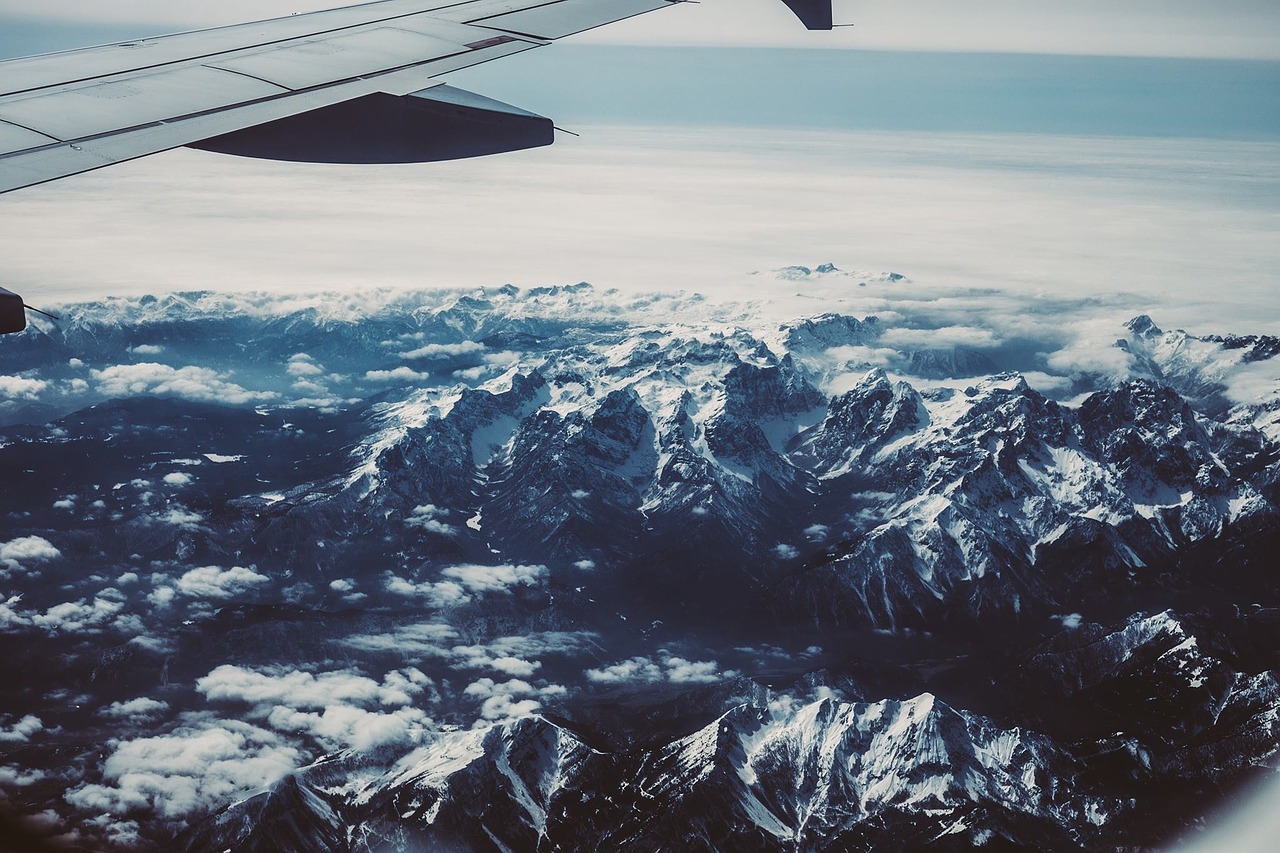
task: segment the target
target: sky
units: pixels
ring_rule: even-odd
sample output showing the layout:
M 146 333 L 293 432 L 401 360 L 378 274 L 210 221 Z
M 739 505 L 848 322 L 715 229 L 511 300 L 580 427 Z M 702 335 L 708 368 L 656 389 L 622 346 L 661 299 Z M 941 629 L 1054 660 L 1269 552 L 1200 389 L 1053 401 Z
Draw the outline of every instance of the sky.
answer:
M 585 42 L 620 44 L 675 44 L 854 48 L 884 50 L 1056 53 L 1113 55 L 1280 59 L 1280 4 L 1267 0 L 971 0 L 834 0 L 836 21 L 856 25 L 825 34 L 804 33 L 778 0 L 704 0 L 697 4 L 645 16 L 575 38 Z M 175 3 L 170 0 L 118 0 L 108 3 L 91 0 L 0 0 L 0 19 L 58 23 L 83 28 L 120 28 L 111 38 L 235 23 L 340 5 L 329 0 L 228 0 Z

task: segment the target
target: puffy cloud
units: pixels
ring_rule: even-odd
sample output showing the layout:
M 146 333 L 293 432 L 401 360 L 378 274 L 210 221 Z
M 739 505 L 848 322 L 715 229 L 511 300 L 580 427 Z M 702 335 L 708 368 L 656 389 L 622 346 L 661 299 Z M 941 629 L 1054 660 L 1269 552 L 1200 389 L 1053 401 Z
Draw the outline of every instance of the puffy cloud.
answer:
M 123 622 L 117 618 L 123 608 L 122 603 L 97 596 L 91 603 L 83 599 L 73 602 L 62 603 L 48 608 L 44 613 L 31 615 L 30 623 L 46 630 L 73 633 L 100 630 L 110 622 L 116 622 L 115 627 L 132 629 L 137 627 L 134 619 L 127 619 Z
M 315 672 L 277 669 L 256 670 L 224 664 L 197 681 L 196 689 L 211 701 L 237 702 L 252 706 L 249 717 L 264 721 L 272 729 L 309 736 L 327 750 L 346 748 L 367 749 L 384 744 L 415 742 L 431 721 L 423 711 L 411 706 L 432 685 L 429 678 L 413 667 L 388 672 L 381 683 L 353 671 Z
M 40 770 L 34 769 L 30 770 L 7 766 L 0 766 L 0 787 L 6 788 L 19 787 L 26 787 L 37 783 L 44 779 L 46 774 Z
M 236 567 L 225 569 L 215 566 L 207 566 L 191 570 L 182 575 L 176 582 L 176 589 L 183 594 L 195 598 L 225 599 L 234 597 L 269 583 L 269 578 L 248 568 Z
M 593 570 L 596 568 L 596 564 L 593 560 L 587 559 L 583 559 L 573 562 L 574 567 L 580 570 L 587 571 Z
M 1079 628 L 1083 623 L 1083 615 L 1077 612 L 1063 615 L 1056 615 L 1052 618 L 1058 619 L 1064 628 L 1071 630 Z
M 204 519 L 200 514 L 181 508 L 172 508 L 158 517 L 158 521 L 188 530 L 195 530 Z
M 176 592 L 172 586 L 158 586 L 147 596 L 147 600 L 155 606 L 162 609 L 170 606 L 173 600 L 176 596 Z
M 660 666 L 647 657 L 636 657 L 600 669 L 588 669 L 585 673 L 588 680 L 597 683 L 608 684 L 638 682 L 655 682 L 663 680 L 663 672 Z
M 817 542 L 821 542 L 825 540 L 829 533 L 829 527 L 825 525 L 815 523 L 804 530 L 803 532 L 806 538 L 810 541 Z
M 0 398 L 6 398 L 12 400 L 36 400 L 49 384 L 44 380 L 30 379 L 17 376 L 0 375 Z
M 595 646 L 597 635 L 589 632 L 537 632 L 531 634 L 496 638 L 484 644 L 456 645 L 446 651 L 438 641 L 430 647 L 429 654 L 449 658 L 454 667 L 472 669 L 487 669 L 518 678 L 530 678 L 544 665 L 539 658 L 551 656 L 576 656 L 584 654 Z
M 14 596 L 0 604 L 0 630 L 10 630 L 16 628 L 30 627 L 32 623 L 32 614 L 15 606 L 20 602 L 22 596 Z
M 680 684 L 693 684 L 712 683 L 739 675 L 736 671 L 730 670 L 720 673 L 718 664 L 713 661 L 692 661 L 681 657 L 664 654 L 659 662 L 647 657 L 637 657 L 603 668 L 586 670 L 585 675 L 589 681 L 600 684 L 639 683 L 654 683 L 663 681 Z
M 437 608 L 444 608 L 469 604 L 472 600 L 461 584 L 452 581 L 416 583 L 394 575 L 389 574 L 385 582 L 385 589 L 392 594 L 405 597 L 422 598 L 431 606 Z
M 380 382 L 422 382 L 430 379 L 430 374 L 416 371 L 408 367 L 402 366 L 389 370 L 371 370 L 366 372 L 364 377 L 367 381 Z
M 456 527 L 439 520 L 443 516 L 447 516 L 449 511 L 431 504 L 416 506 L 411 515 L 405 522 L 406 526 L 417 528 L 429 532 L 452 536 L 458 532 Z
M 164 347 L 160 345 L 144 344 L 128 348 L 129 353 L 139 355 L 158 355 L 164 352 Z
M 460 657 L 463 664 L 472 668 L 489 668 L 515 677 L 530 677 L 542 666 L 541 662 L 527 660 L 509 655 L 495 654 L 486 646 L 478 645 L 474 646 L 458 646 L 452 650 L 454 654 Z
M 179 728 L 169 734 L 119 742 L 102 767 L 105 784 L 82 785 L 64 795 L 68 803 L 83 810 L 120 816 L 139 810 L 153 810 L 161 817 L 173 819 L 205 813 L 253 791 L 271 785 L 299 765 L 303 757 L 299 750 L 282 742 L 277 734 L 245 722 L 224 720 L 210 722 L 205 719 Z
M 62 554 L 52 543 L 40 536 L 27 536 L 0 543 L 0 564 L 12 571 L 19 571 L 34 563 L 41 563 L 60 558 Z
M 196 681 L 196 690 L 212 701 L 234 701 L 256 706 L 280 705 L 296 709 L 321 709 L 340 704 L 391 706 L 408 706 L 430 681 L 421 673 L 413 668 L 389 673 L 382 683 L 351 671 L 339 671 L 316 674 L 297 670 L 288 671 L 276 669 L 254 670 L 232 665 L 222 665 Z
M 1076 323 L 1063 330 L 1064 338 L 1056 349 L 1046 354 L 1045 363 L 1053 374 L 1071 377 L 1093 374 L 1117 378 L 1127 377 L 1132 371 L 1133 357 L 1129 352 L 1115 345 L 1125 331 L 1111 315 L 1098 318 L 1093 318 Z
M 184 472 L 173 472 L 164 476 L 163 481 L 165 484 L 173 486 L 184 486 L 192 483 L 193 479 L 190 475 Z
M 329 588 L 334 591 L 345 594 L 354 591 L 355 584 L 353 579 L 348 578 L 346 579 L 335 579 L 329 583 Z
M 445 343 L 429 344 L 413 350 L 402 353 L 402 357 L 408 359 L 423 359 L 461 357 L 481 352 L 486 349 L 485 345 L 476 341 L 464 341 L 459 343 Z
M 455 580 L 468 590 L 475 593 L 508 592 L 514 586 L 535 586 L 547 576 L 548 572 L 546 566 L 510 565 L 484 566 L 480 565 L 461 565 L 447 568 L 442 572 L 444 576 Z
M 310 356 L 304 353 L 297 353 L 290 358 L 286 368 L 288 374 L 295 377 L 302 378 L 318 376 L 325 373 L 325 369 Z
M 33 715 L 26 715 L 12 724 L 8 724 L 8 717 L 0 718 L 0 744 L 16 744 L 27 743 L 36 734 L 44 730 L 45 726 L 41 719 Z
M 800 552 L 792 545 L 784 543 L 778 543 L 773 550 L 779 559 L 790 560 L 797 558 Z
M 718 664 L 713 661 L 703 661 L 697 662 L 678 657 L 671 657 L 664 662 L 667 668 L 667 679 L 674 683 L 714 683 L 724 677 L 733 677 L 738 674 L 733 671 L 728 671 L 722 674 L 718 673 Z
M 432 722 L 425 712 L 415 708 L 402 708 L 390 713 L 374 712 L 347 705 L 333 705 L 318 713 L 301 711 L 281 706 L 274 708 L 268 716 L 267 723 L 275 729 L 309 735 L 329 751 L 350 748 L 363 751 L 387 744 L 413 744 L 419 741 L 423 733 Z
M 400 626 L 389 632 L 383 633 L 351 636 L 341 641 L 342 645 L 366 651 L 390 652 L 402 657 L 412 654 L 423 656 L 447 656 L 449 652 L 445 644 L 457 638 L 457 631 L 451 626 L 442 622 L 426 622 Z
M 98 392 L 110 397 L 124 397 L 148 394 L 155 395 L 170 395 L 197 401 L 218 402 L 239 405 L 254 401 L 270 399 L 276 396 L 273 392 L 254 392 L 228 381 L 226 376 L 208 368 L 193 366 L 178 368 L 150 362 L 128 365 L 115 365 L 100 370 L 94 369 L 91 374 L 97 385 Z
M 114 702 L 98 711 L 98 715 L 109 719 L 126 721 L 135 725 L 139 725 L 152 722 L 166 715 L 170 709 L 169 704 L 163 701 L 151 699 L 147 697 L 139 697 L 131 700 Z
M 464 696 L 481 701 L 480 716 L 483 721 L 497 722 L 525 717 L 540 711 L 542 699 L 564 695 L 565 689 L 557 684 L 539 688 L 519 679 L 513 679 L 501 684 L 489 678 L 482 678 L 466 686 Z

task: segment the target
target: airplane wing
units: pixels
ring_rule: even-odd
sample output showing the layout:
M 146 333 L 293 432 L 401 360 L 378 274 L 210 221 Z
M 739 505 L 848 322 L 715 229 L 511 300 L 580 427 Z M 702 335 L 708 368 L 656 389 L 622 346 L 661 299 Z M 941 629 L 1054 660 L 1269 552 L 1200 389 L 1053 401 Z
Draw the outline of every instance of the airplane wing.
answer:
M 366 4 L 246 24 L 138 40 L 0 62 L 0 194 L 182 146 L 269 159 L 350 163 L 424 162 L 468 157 L 551 144 L 555 132 L 550 119 L 441 83 L 438 75 L 550 44 L 559 38 L 688 0 L 383 0 Z M 809 29 L 831 29 L 831 0 L 782 0 Z M 20 297 L 0 287 L 0 335 L 26 329 L 26 306 Z
M 420 162 L 473 156 L 549 144 L 554 133 L 549 119 L 442 84 L 438 75 L 546 45 L 562 37 L 686 1 L 683 0 L 384 0 L 355 6 L 264 21 L 0 62 L 0 194 L 184 145 L 249 156 L 317 162 Z M 783 0 L 810 29 L 830 29 L 830 0 Z

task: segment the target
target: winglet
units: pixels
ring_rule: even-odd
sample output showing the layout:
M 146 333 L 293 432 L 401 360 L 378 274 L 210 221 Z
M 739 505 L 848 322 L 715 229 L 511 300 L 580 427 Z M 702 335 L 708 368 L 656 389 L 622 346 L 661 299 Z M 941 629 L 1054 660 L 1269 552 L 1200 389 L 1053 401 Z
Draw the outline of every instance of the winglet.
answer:
M 782 0 L 804 24 L 808 30 L 831 30 L 833 26 L 832 0 Z

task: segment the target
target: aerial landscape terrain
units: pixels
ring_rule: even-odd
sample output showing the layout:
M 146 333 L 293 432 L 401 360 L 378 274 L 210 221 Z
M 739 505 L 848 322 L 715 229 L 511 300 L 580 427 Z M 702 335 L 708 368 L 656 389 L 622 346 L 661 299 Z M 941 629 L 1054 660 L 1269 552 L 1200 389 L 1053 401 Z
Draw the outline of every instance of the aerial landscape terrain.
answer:
M 1187 0 L 1146 40 L 1089 41 L 1102 5 L 1084 2 L 1079 19 L 1032 2 L 1001 26 L 895 16 L 888 3 L 836 5 L 860 24 L 811 49 L 746 0 L 742 27 L 710 42 L 723 2 L 642 17 L 632 29 L 451 75 L 455 83 L 546 114 L 583 136 L 496 157 L 407 166 L 292 165 L 183 149 L 0 196 L 0 282 L 41 310 L 0 352 L 0 849 L 123 851 L 374 851 L 1267 850 L 1268 832 L 1235 830 L 1273 812 L 1280 755 L 1280 244 L 1280 43 L 1275 12 L 1238 0 L 1219 13 Z M 142 20 L 58 0 L 47 19 L 20 14 L 0 56 L 123 37 Z M 230 21 L 150 10 L 174 28 Z M 691 29 L 664 42 L 652 34 L 687 12 Z M 994 23 L 1009 4 L 986 0 L 976 5 Z M 1054 24 L 1019 47 L 1031 22 Z

